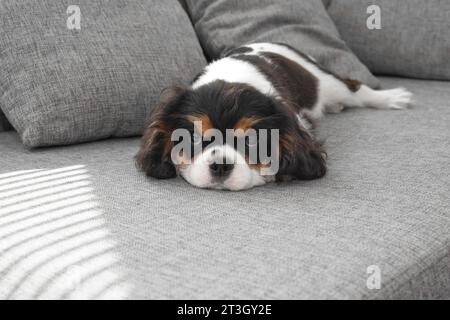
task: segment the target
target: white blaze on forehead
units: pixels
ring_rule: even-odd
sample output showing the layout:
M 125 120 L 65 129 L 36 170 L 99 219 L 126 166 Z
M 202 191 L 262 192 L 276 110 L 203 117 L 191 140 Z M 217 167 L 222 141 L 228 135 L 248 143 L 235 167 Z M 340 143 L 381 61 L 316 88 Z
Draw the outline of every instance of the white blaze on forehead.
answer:
M 226 145 L 215 146 L 208 149 L 204 152 L 205 160 L 210 163 L 217 161 L 219 164 L 225 157 L 227 163 L 240 164 L 246 164 L 245 158 L 231 146 L 226 144 Z
M 253 87 L 265 95 L 278 96 L 277 92 L 270 81 L 254 66 L 250 63 L 245 61 L 234 59 L 231 57 L 227 57 L 213 62 L 206 67 L 204 74 L 199 77 L 192 85 L 193 90 L 217 80 L 221 80 L 232 83 L 243 83 Z

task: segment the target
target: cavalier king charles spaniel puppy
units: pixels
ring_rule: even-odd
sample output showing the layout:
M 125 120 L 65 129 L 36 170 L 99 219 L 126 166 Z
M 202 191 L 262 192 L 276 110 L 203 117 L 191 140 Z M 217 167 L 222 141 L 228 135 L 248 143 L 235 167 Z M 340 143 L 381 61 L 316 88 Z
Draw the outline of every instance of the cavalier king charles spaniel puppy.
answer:
M 401 109 L 407 107 L 411 100 L 412 94 L 404 89 L 374 90 L 356 80 L 344 79 L 324 69 L 314 59 L 285 44 L 273 43 L 257 43 L 243 46 L 227 52 L 222 58 L 211 63 L 194 79 L 189 87 L 177 86 L 168 88 L 162 92 L 159 104 L 151 111 L 149 124 L 142 139 L 140 150 L 136 157 L 138 167 L 149 176 L 160 179 L 175 178 L 178 174 L 195 187 L 234 190 L 244 190 L 273 181 L 282 181 L 294 179 L 317 179 L 326 174 L 326 154 L 321 142 L 316 139 L 313 133 L 314 123 L 325 112 L 339 112 L 345 107 L 370 107 L 382 109 Z M 184 147 L 174 152 L 180 144 Z

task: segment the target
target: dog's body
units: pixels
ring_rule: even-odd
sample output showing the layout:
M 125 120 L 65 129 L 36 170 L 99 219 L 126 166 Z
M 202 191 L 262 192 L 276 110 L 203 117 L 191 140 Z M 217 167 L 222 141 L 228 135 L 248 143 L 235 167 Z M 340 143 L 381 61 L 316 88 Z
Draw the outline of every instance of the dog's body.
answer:
M 402 88 L 376 91 L 354 80 L 343 79 L 320 67 L 313 58 L 305 55 L 287 45 L 271 43 L 256 43 L 231 50 L 222 58 L 209 64 L 195 79 L 190 88 L 172 88 L 167 98 L 163 97 L 160 105 L 153 113 L 138 156 L 138 164 L 148 175 L 159 178 L 169 178 L 180 174 L 190 183 L 199 187 L 238 190 L 245 189 L 275 180 L 320 178 L 326 172 L 324 152 L 320 143 L 316 141 L 311 130 L 315 121 L 325 112 L 340 112 L 344 107 L 371 107 L 383 109 L 403 109 L 410 103 L 412 94 Z M 175 144 L 167 138 L 174 130 L 184 128 L 192 133 L 200 122 L 200 136 L 206 137 L 205 127 L 225 133 L 227 129 L 279 130 L 279 143 L 277 154 L 280 164 L 277 172 L 266 175 L 261 174 L 262 163 L 250 164 L 247 158 L 227 144 L 211 146 L 199 154 L 189 157 L 192 163 L 186 165 L 186 158 L 178 159 L 180 163 L 175 163 L 167 154 Z M 218 157 L 226 160 L 235 159 L 231 166 L 217 162 Z M 261 141 L 257 140 L 257 149 L 261 147 Z
M 299 115 L 314 120 L 320 118 L 324 111 L 333 112 L 340 112 L 345 107 L 368 107 L 394 109 L 401 109 L 407 106 L 412 95 L 403 89 L 376 91 L 354 80 L 342 79 L 319 66 L 312 57 L 307 56 L 285 44 L 260 43 L 245 46 L 229 51 L 225 57 L 210 64 L 192 85 L 194 89 L 217 80 L 221 80 L 231 83 L 245 83 L 254 87 L 262 93 L 281 100 L 295 109 Z

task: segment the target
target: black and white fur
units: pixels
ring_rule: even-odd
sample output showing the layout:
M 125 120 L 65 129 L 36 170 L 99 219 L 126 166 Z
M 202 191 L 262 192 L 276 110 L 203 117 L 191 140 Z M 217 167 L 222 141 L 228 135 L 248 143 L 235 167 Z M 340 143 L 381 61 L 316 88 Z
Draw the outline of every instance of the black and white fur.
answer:
M 354 80 L 343 79 L 319 66 L 314 59 L 285 44 L 271 43 L 255 43 L 231 50 L 220 59 L 209 64 L 194 80 L 189 88 L 176 88 L 153 112 L 137 158 L 138 166 L 150 176 L 158 178 L 170 178 L 180 175 L 192 185 L 203 188 L 241 190 L 264 184 L 276 180 L 320 178 L 326 173 L 324 151 L 320 143 L 316 141 L 311 130 L 315 120 L 319 119 L 325 112 L 340 112 L 345 107 L 371 107 L 381 109 L 404 109 L 411 103 L 412 94 L 403 88 L 384 90 L 375 90 Z M 193 157 L 191 165 L 178 165 L 171 163 L 167 155 L 170 144 L 167 138 L 174 129 L 181 127 L 190 128 L 190 123 L 181 123 L 180 119 L 204 113 L 210 125 L 221 130 L 232 127 L 243 117 L 250 114 L 266 120 L 259 124 L 264 128 L 280 128 L 281 139 L 280 156 L 280 171 L 271 176 L 261 175 L 257 167 L 252 167 L 243 161 L 234 165 L 233 170 L 224 177 L 216 178 L 208 169 L 217 157 L 239 158 L 238 152 L 228 145 L 207 149 L 201 154 Z M 224 97 L 232 92 L 243 92 L 236 95 L 234 106 Z
M 307 56 L 284 44 L 272 43 L 254 43 L 232 50 L 229 55 L 208 65 L 205 70 L 191 86 L 195 89 L 212 82 L 218 80 L 234 83 L 244 83 L 252 86 L 262 93 L 279 99 L 283 98 L 269 79 L 252 63 L 236 59 L 240 55 L 247 55 L 261 57 L 271 64 L 270 60 L 264 57 L 264 53 L 271 53 L 279 55 L 296 63 L 314 76 L 318 81 L 317 93 L 317 99 L 313 107 L 302 111 L 315 120 L 319 118 L 326 112 L 334 113 L 342 111 L 346 107 L 369 107 L 381 109 L 405 109 L 411 102 L 412 94 L 403 88 L 399 88 L 387 90 L 374 90 L 362 83 L 356 92 L 350 90 L 343 80 L 320 67 L 313 57 Z M 250 50 L 242 50 L 248 48 Z

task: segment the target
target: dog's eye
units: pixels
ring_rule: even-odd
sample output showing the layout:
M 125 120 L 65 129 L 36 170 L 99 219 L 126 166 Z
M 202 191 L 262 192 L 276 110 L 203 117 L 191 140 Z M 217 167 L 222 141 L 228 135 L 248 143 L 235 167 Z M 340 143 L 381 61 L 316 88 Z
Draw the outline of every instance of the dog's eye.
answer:
M 202 136 L 197 133 L 193 133 L 193 143 L 197 145 L 198 144 L 202 143 Z
M 258 140 L 257 136 L 251 135 L 246 137 L 246 143 L 248 147 L 253 147 L 257 146 L 258 142 Z

